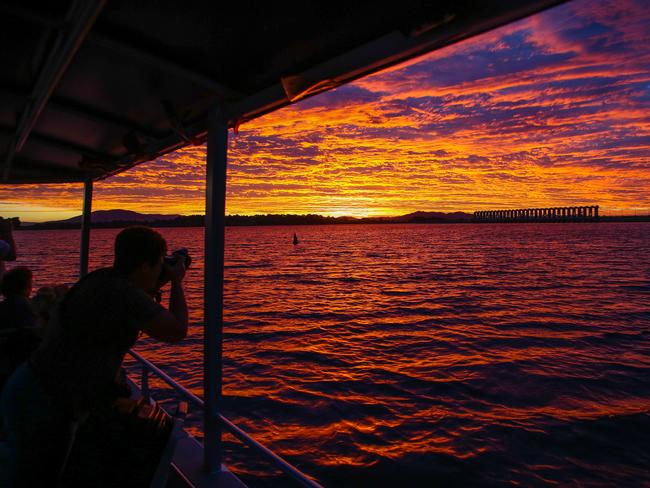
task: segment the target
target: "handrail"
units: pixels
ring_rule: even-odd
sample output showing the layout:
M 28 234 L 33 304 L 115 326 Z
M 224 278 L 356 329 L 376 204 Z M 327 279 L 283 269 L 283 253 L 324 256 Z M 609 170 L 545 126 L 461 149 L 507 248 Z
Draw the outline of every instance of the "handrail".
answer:
M 237 426 L 224 416 L 219 413 L 219 419 L 223 426 L 233 435 L 245 444 L 254 449 L 264 456 L 283 472 L 300 483 L 303 486 L 310 488 L 324 488 L 320 484 L 308 478 L 305 474 L 265 446 L 253 438 L 242 429 Z M 153 374 L 157 376 L 165 382 L 192 404 L 204 409 L 204 404 L 203 400 L 189 391 L 152 363 L 133 350 L 128 351 L 134 359 L 145 367 Z
M 200 398 L 193 394 L 152 363 L 133 350 L 128 350 L 129 354 L 137 361 L 144 365 L 153 373 L 164 381 L 187 400 L 197 406 L 203 409 L 204 403 Z

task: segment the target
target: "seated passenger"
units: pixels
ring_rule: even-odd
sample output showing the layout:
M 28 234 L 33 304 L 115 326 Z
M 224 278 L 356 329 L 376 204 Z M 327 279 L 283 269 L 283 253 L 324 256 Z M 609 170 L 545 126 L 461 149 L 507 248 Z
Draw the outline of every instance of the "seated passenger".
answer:
M 16 261 L 16 247 L 13 235 L 13 224 L 12 219 L 5 219 L 0 216 L 0 280 L 1 280 L 6 271 L 5 265 L 5 261 Z
M 6 272 L 5 261 L 11 251 L 11 245 L 6 241 L 0 238 L 0 282 L 3 276 Z
M 141 331 L 156 339 L 167 342 L 181 341 L 187 333 L 187 310 L 182 284 L 185 273 L 184 259 L 180 258 L 173 264 L 165 264 L 166 242 L 160 234 L 148 227 L 131 227 L 121 231 L 115 239 L 115 257 L 113 266 L 93 271 L 78 281 L 68 292 L 53 312 L 41 346 L 14 372 L 5 385 L 0 403 L 7 439 L 8 468 L 0 482 L 12 487 L 57 486 L 62 476 L 79 425 L 93 412 L 109 406 L 119 393 L 116 382 L 124 356 L 134 344 Z M 168 309 L 155 302 L 153 298 L 165 282 L 172 282 Z
M 34 330 L 37 323 L 37 315 L 30 302 L 29 297 L 32 287 L 32 272 L 26 267 L 16 267 L 6 273 L 0 283 L 0 289 L 5 298 L 0 304 L 0 392 L 8 378 L 22 362 L 26 360 L 39 344 L 40 339 Z
M 0 284 L 0 290 L 5 299 L 0 304 L 0 330 L 11 329 L 20 329 L 28 327 L 35 327 L 37 324 L 37 315 L 29 299 L 32 288 L 32 273 L 27 267 L 16 267 L 5 273 Z

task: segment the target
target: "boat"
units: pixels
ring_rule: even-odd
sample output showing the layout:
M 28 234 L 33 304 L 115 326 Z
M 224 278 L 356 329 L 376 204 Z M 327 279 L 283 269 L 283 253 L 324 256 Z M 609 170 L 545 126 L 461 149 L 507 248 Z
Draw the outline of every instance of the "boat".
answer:
M 76 0 L 40 3 L 5 0 L 0 5 L 2 44 L 0 51 L 0 180 L 3 185 L 76 183 L 84 186 L 79 268 L 80 277 L 87 273 L 93 184 L 186 146 L 207 143 L 206 178 L 204 304 L 204 398 L 197 397 L 155 365 L 132 350 L 130 354 L 142 368 L 140 378 L 130 378 L 136 395 L 150 401 L 149 377 L 154 376 L 171 386 L 185 403 L 203 412 L 203 444 L 183 430 L 182 415 L 171 413 L 175 425 L 151 486 L 240 487 L 245 485 L 223 465 L 222 434 L 226 430 L 303 486 L 318 487 L 322 485 L 252 438 L 221 413 L 224 262 L 224 229 L 228 135 L 242 124 L 280 108 L 431 51 L 436 50 L 562 3 L 563 0 L 518 0 L 439 2 L 405 0 L 379 8 L 371 2 L 305 2 L 291 6 L 270 2 L 160 2 L 152 0 Z

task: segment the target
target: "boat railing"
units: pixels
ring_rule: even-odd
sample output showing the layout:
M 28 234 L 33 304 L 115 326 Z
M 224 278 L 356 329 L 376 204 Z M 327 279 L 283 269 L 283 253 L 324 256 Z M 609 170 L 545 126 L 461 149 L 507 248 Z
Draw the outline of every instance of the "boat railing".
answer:
M 320 484 L 314 481 L 288 462 L 252 437 L 220 413 L 219 420 L 224 429 L 245 444 L 260 454 L 283 472 L 305 487 L 312 488 L 323 488 Z M 196 407 L 204 409 L 204 401 L 192 393 L 155 365 L 132 349 L 129 353 L 140 366 L 140 388 L 142 396 L 149 401 L 151 397 L 151 390 L 149 384 L 149 375 L 152 374 L 166 383 L 186 401 Z

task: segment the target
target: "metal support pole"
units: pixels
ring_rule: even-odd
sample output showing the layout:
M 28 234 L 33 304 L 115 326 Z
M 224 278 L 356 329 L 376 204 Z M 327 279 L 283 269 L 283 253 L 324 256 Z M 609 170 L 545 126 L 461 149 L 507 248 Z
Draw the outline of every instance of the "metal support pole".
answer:
M 216 106 L 209 113 L 207 144 L 206 197 L 205 226 L 204 312 L 204 398 L 205 402 L 204 417 L 204 464 L 207 471 L 212 474 L 220 473 L 222 460 L 221 427 L 219 417 L 222 394 L 222 350 L 223 328 L 223 302 L 226 188 L 227 165 L 228 129 L 226 120 L 220 107 Z
M 148 403 L 150 399 L 150 392 L 149 383 L 148 370 L 145 364 L 143 363 L 141 373 L 141 388 L 140 386 L 141 394 Z
M 85 276 L 88 272 L 89 248 L 90 238 L 91 216 L 92 204 L 93 182 L 91 178 L 87 178 L 84 183 L 84 191 L 83 210 L 81 226 L 80 262 L 80 277 Z

